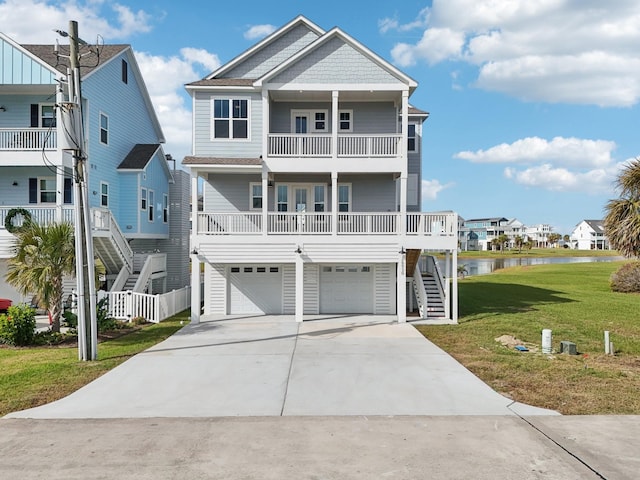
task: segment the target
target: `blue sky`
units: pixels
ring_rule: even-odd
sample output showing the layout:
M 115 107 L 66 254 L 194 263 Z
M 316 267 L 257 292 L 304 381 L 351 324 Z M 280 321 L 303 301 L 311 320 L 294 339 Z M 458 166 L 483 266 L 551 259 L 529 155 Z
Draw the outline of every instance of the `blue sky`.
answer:
M 52 29 L 67 29 L 69 20 L 78 20 L 81 38 L 93 43 L 99 34 L 105 42 L 132 44 L 167 138 L 166 151 L 178 159 L 190 153 L 191 105 L 182 85 L 201 78 L 301 13 L 326 30 L 337 26 L 418 81 L 419 87 L 410 100 L 414 106 L 431 112 L 424 131 L 423 166 L 423 211 L 454 210 L 465 218 L 503 216 L 518 219 L 528 225 L 547 223 L 565 235 L 581 220 L 602 218 L 605 201 L 616 196 L 612 183 L 620 166 L 640 154 L 639 116 L 640 84 L 640 2 L 633 0 L 448 0 L 394 2 L 273 0 L 268 2 L 249 0 L 243 2 L 144 0 L 114 2 L 98 0 L 72 1 L 0 0 L 0 29 L 20 43 L 54 43 L 56 36 Z

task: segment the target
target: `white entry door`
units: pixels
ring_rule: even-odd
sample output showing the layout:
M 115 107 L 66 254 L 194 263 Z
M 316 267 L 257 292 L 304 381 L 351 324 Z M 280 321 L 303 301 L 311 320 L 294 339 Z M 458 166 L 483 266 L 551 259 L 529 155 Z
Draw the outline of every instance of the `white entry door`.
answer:
M 283 314 L 282 273 L 282 268 L 277 266 L 253 265 L 229 266 L 229 314 Z
M 320 313 L 363 313 L 370 314 L 374 312 L 374 296 L 373 267 L 368 265 L 322 265 L 320 275 Z

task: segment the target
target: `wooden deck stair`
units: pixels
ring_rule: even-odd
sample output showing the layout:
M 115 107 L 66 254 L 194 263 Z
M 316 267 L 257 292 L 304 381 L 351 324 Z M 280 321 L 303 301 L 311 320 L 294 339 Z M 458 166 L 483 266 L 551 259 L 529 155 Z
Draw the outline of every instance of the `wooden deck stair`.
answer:
M 405 266 L 406 276 L 409 277 L 413 276 L 415 269 L 420 257 L 421 253 L 421 249 L 410 249 L 406 251 L 406 262 Z

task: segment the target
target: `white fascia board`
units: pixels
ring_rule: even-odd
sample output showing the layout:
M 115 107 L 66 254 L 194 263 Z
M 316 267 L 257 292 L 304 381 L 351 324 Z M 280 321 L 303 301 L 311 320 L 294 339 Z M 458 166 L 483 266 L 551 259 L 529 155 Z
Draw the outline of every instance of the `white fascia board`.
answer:
M 395 91 L 400 92 L 409 90 L 406 85 L 398 84 L 391 84 L 373 83 L 369 84 L 359 83 L 347 83 L 343 84 L 335 83 L 321 83 L 315 84 L 303 83 L 305 84 L 289 83 L 285 84 L 281 83 L 263 84 L 262 86 L 264 89 L 276 91 L 280 90 L 285 91 L 290 91 L 294 90 L 303 92 L 308 91 L 374 91 Z
M 293 157 L 281 158 L 266 157 L 263 161 L 269 172 L 276 173 L 327 173 L 336 172 L 345 174 L 350 173 L 395 173 L 406 176 L 407 174 L 407 160 L 400 157 L 394 159 L 386 158 L 369 157 L 353 158 L 341 158 L 303 159 Z
M 210 79 L 215 78 L 241 63 L 255 52 L 258 51 L 282 36 L 298 24 L 305 24 L 314 32 L 321 36 L 326 32 L 302 15 L 299 15 L 291 21 L 271 34 L 255 45 L 220 67 L 205 78 Z
M 259 86 L 286 70 L 290 66 L 334 37 L 339 37 L 354 48 L 362 53 L 379 66 L 395 76 L 412 90 L 417 88 L 417 82 L 399 70 L 381 57 L 341 30 L 337 26 L 275 68 L 256 81 L 254 85 Z
M 254 92 L 262 90 L 253 86 L 190 86 L 188 85 L 184 87 L 190 94 L 192 90 L 193 91 L 213 91 L 236 92 Z
M 197 164 L 192 169 L 190 165 L 183 165 L 190 169 L 194 175 L 198 175 L 212 173 L 223 173 L 227 174 L 231 173 L 248 174 L 262 173 L 262 165 L 211 165 Z

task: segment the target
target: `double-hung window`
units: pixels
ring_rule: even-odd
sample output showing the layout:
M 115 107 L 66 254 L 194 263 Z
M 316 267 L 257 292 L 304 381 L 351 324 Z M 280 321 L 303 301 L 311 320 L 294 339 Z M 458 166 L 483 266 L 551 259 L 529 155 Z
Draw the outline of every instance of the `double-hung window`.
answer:
M 288 185 L 277 185 L 277 208 L 278 212 L 288 212 Z
M 42 128 L 52 128 L 56 127 L 56 118 L 55 109 L 54 105 L 48 105 L 44 104 L 40 106 L 40 124 Z
M 147 189 L 143 187 L 141 189 L 141 210 L 146 211 L 147 209 Z
M 101 181 L 100 186 L 100 205 L 103 207 L 108 207 L 109 205 L 109 184 Z
M 100 139 L 100 143 L 105 144 L 103 145 L 108 145 L 109 141 L 109 120 L 107 115 L 103 113 L 100 113 L 100 127 L 99 131 Z
M 164 223 L 168 223 L 169 217 L 169 198 L 167 194 L 163 194 L 163 221 Z
M 353 132 L 353 110 L 339 110 L 339 132 Z
M 152 190 L 148 190 L 148 218 L 149 222 L 153 222 L 154 220 L 154 191 Z
M 56 195 L 57 191 L 56 186 L 56 179 L 53 177 L 49 178 L 38 178 L 39 196 L 39 203 L 56 203 Z
M 251 210 L 258 210 L 262 209 L 263 201 L 262 183 L 251 183 L 250 187 L 251 189 Z
M 351 209 L 351 186 L 348 184 L 339 184 L 338 187 L 338 212 L 349 212 Z
M 249 139 L 249 99 L 235 98 L 215 98 L 213 101 L 213 139 Z
M 408 151 L 413 152 L 417 151 L 416 150 L 416 125 L 414 124 L 408 124 L 408 129 L 407 133 L 408 139 Z
M 314 212 L 325 212 L 325 185 L 316 185 L 312 188 L 314 188 Z

